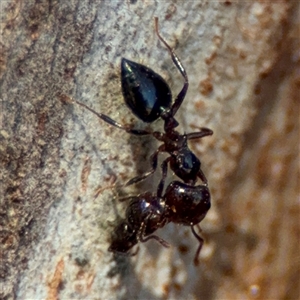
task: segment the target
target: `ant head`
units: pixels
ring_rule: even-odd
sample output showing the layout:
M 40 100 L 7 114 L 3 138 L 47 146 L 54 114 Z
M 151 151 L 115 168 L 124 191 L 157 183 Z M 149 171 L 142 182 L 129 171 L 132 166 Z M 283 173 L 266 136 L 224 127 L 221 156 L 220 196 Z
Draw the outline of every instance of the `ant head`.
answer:
M 136 232 L 125 222 L 123 221 L 118 225 L 114 231 L 110 247 L 109 247 L 108 251 L 112 252 L 123 253 L 123 254 L 128 253 L 129 250 L 136 245 L 138 241 Z

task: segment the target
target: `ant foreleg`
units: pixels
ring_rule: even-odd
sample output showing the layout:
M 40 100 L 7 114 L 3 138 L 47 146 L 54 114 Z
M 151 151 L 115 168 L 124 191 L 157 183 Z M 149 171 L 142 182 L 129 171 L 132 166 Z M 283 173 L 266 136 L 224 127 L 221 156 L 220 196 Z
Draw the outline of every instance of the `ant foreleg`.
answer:
M 163 239 L 159 237 L 156 235 L 151 235 L 145 238 L 141 237 L 138 239 L 142 242 L 145 242 L 151 239 L 154 239 L 162 245 L 163 247 L 168 248 L 170 247 L 169 243 Z
M 140 233 L 138 237 L 139 240 L 144 243 L 145 242 L 146 242 L 151 239 L 153 239 L 157 241 L 159 243 L 164 247 L 169 248 L 170 246 L 168 242 L 161 238 L 156 235 L 151 235 L 147 237 L 144 237 L 144 233 L 146 225 L 144 224 L 141 226 L 145 228 L 142 228 Z
M 203 238 L 198 235 L 195 230 L 193 225 L 192 224 L 191 229 L 193 234 L 197 239 L 199 243 L 199 245 L 194 258 L 194 264 L 197 265 L 199 264 L 199 255 L 202 248 L 204 242 Z M 201 229 L 199 225 L 198 226 L 198 227 L 201 232 Z
M 139 230 L 137 234 L 137 236 L 138 240 L 144 243 L 151 239 L 154 239 L 163 246 L 167 248 L 170 247 L 169 243 L 167 242 L 163 239 L 155 235 L 152 235 L 145 237 L 144 238 L 145 234 L 146 226 L 148 219 L 151 219 L 151 214 L 147 216 L 147 217 L 141 225 Z M 165 225 L 166 221 L 165 219 L 160 225 L 161 225 L 162 228 Z
M 182 89 L 177 96 L 171 108 L 171 115 L 174 116 L 181 105 L 184 99 L 189 86 L 188 77 L 184 67 L 183 66 L 179 58 L 174 51 L 168 44 L 160 34 L 158 28 L 158 19 L 159 18 L 155 17 L 155 30 L 157 35 L 161 42 L 165 45 L 169 52 L 171 56 L 172 60 L 176 67 L 180 72 L 184 79 L 184 85 Z
M 201 138 L 207 136 L 209 136 L 213 134 L 213 131 L 210 129 L 203 127 L 201 127 L 199 132 L 194 132 L 186 134 L 186 136 L 188 140 Z

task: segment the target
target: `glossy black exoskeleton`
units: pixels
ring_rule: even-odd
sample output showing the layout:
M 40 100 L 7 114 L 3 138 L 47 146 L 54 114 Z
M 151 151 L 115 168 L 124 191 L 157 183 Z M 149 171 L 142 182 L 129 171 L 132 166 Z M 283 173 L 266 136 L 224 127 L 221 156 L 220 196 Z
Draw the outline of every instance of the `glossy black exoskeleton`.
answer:
M 151 234 L 159 228 L 163 227 L 166 223 L 165 212 L 165 201 L 160 197 L 155 196 L 157 195 L 147 192 L 137 196 L 133 196 L 121 199 L 123 200 L 121 201 L 130 200 L 129 204 L 126 210 L 125 217 L 125 221 L 123 221 L 118 225 L 114 231 L 113 238 L 108 251 L 120 253 L 128 253 L 129 250 L 138 243 L 138 241 L 144 242 L 150 239 L 154 239 L 161 243 L 163 246 L 168 247 L 168 244 L 163 240 L 156 236 Z
M 194 225 L 199 223 L 205 218 L 206 214 L 210 207 L 210 194 L 209 190 L 206 185 L 190 186 L 184 183 L 176 181 L 170 183 L 165 192 L 166 205 L 169 207 L 168 216 L 169 221 L 172 222 L 185 225 Z
M 195 231 L 194 226 L 201 222 L 210 208 L 210 195 L 208 187 L 205 185 L 191 186 L 181 182 L 174 181 L 169 184 L 162 198 L 159 194 L 161 190 L 154 194 L 147 192 L 141 195 L 127 198 L 130 202 L 126 212 L 125 219 L 117 227 L 114 232 L 113 238 L 110 246 L 109 251 L 128 255 L 130 250 L 139 242 L 145 242 L 151 239 L 156 240 L 165 247 L 169 246 L 167 242 L 153 234 L 157 229 L 161 228 L 170 222 L 190 226 L 193 234 L 197 238 L 199 245 L 194 260 L 196 265 L 198 262 L 198 257 L 203 244 L 203 240 Z
M 121 77 L 122 89 L 125 102 L 134 114 L 143 121 L 149 123 L 154 121 L 160 117 L 161 111 L 170 107 L 172 99 L 170 88 L 162 77 L 149 68 L 140 64 L 131 61 L 124 58 L 122 58 L 121 67 Z
M 120 124 L 103 114 L 95 111 L 84 104 L 74 100 L 75 102 L 96 114 L 99 118 L 112 125 L 135 135 L 151 135 L 163 143 L 151 156 L 151 170 L 128 181 L 126 186 L 136 183 L 143 180 L 155 172 L 158 164 L 158 154 L 165 151 L 171 155 L 163 162 L 169 165 L 175 174 L 187 184 L 194 185 L 199 177 L 207 185 L 207 180 L 201 169 L 201 165 L 200 161 L 192 151 L 188 148 L 188 140 L 201 138 L 213 134 L 213 131 L 207 128 L 201 128 L 199 132 L 195 132 L 187 134 L 181 134 L 174 129 L 179 125 L 174 116 L 184 100 L 189 84 L 186 72 L 179 59 L 173 50 L 161 36 L 158 31 L 158 19 L 155 17 L 156 32 L 158 37 L 167 48 L 176 67 L 180 72 L 184 79 L 184 85 L 172 104 L 172 98 L 170 88 L 163 78 L 152 70 L 142 65 L 123 58 L 121 65 L 121 75 L 122 89 L 124 100 L 127 105 L 136 116 L 143 121 L 150 123 L 159 118 L 163 119 L 164 123 L 164 132 L 154 132 L 136 129 L 131 129 L 130 126 Z

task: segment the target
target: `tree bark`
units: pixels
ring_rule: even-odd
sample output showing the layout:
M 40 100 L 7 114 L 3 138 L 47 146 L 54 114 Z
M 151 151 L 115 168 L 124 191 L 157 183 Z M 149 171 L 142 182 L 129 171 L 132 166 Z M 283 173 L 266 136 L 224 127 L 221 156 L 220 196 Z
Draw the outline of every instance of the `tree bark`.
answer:
M 153 1 L 9 1 L 1 2 L 0 86 L 1 116 L 0 147 L 1 173 L 1 270 L 1 299 L 283 299 L 299 299 L 299 203 L 295 202 L 299 194 L 299 68 L 299 3 L 292 1 L 271 2 Z M 174 96 L 180 91 L 183 81 L 162 44 L 158 40 L 154 31 L 154 15 L 159 18 L 160 32 L 176 51 L 187 71 L 190 81 L 189 92 L 176 117 L 180 122 L 180 132 L 196 131 L 200 126 L 214 129 L 214 135 L 190 144 L 201 160 L 212 195 L 212 208 L 201 225 L 205 239 L 200 266 L 196 268 L 192 263 L 197 244 L 189 229 L 169 224 L 157 233 L 171 244 L 171 248 L 164 249 L 152 241 L 143 244 L 135 257 L 116 257 L 107 251 L 111 233 L 118 219 L 123 218 L 126 205 L 115 200 L 119 194 L 135 194 L 156 188 L 160 173 L 139 185 L 125 189 L 115 187 L 150 168 L 149 157 L 158 146 L 152 138 L 137 138 L 111 127 L 83 108 L 63 101 L 65 95 L 76 99 L 124 124 L 145 128 L 128 110 L 123 101 L 120 86 L 120 61 L 122 57 L 145 64 L 163 76 L 170 84 Z M 158 122 L 150 126 L 160 131 L 162 123 Z

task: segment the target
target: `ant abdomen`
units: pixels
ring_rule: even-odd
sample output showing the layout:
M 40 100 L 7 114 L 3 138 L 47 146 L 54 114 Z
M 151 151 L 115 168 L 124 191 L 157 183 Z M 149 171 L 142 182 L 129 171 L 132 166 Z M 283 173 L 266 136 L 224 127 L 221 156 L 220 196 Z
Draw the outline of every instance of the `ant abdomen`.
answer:
M 125 102 L 134 114 L 140 119 L 145 122 L 150 123 L 159 118 L 163 110 L 170 108 L 172 99 L 171 91 L 165 80 L 158 74 L 146 66 L 136 63 L 122 57 L 121 68 L 121 76 L 122 90 Z

